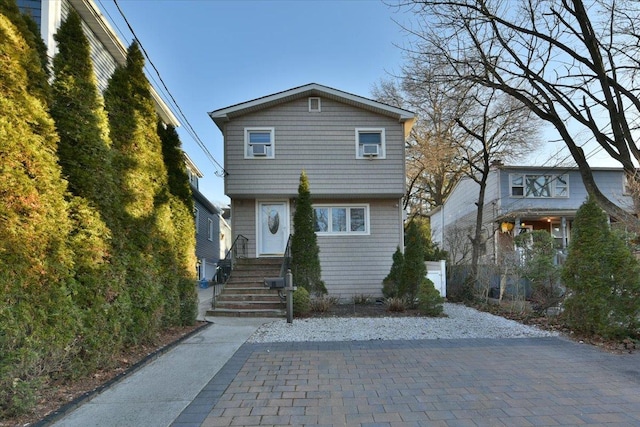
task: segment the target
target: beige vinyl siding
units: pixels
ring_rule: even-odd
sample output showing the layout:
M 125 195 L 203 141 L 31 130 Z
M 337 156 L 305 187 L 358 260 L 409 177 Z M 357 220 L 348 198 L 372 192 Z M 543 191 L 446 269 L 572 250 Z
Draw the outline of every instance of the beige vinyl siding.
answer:
M 232 219 L 233 243 L 238 235 L 242 235 L 249 239 L 246 255 L 250 258 L 256 258 L 256 199 L 232 199 L 231 207 L 232 215 Z
M 401 212 L 399 206 L 400 200 L 386 199 L 364 200 L 359 199 L 350 201 L 355 204 L 369 203 L 370 227 L 369 235 L 322 236 L 318 234 L 318 241 L 322 271 L 322 278 L 326 285 L 330 295 L 340 296 L 342 302 L 348 302 L 355 295 L 360 295 L 364 294 L 378 297 L 382 295 L 382 281 L 389 272 L 392 262 L 392 256 L 398 246 L 402 246 L 402 227 Z M 338 200 L 322 200 L 321 203 L 333 203 L 339 204 L 345 202 Z
M 322 112 L 308 112 L 308 97 L 297 100 L 255 113 L 232 119 L 225 127 L 225 168 L 229 174 L 225 180 L 225 193 L 231 197 L 266 195 L 296 197 L 300 173 L 304 169 L 308 175 L 312 194 L 316 196 L 341 195 L 346 197 L 357 196 L 401 197 L 404 190 L 404 152 L 403 125 L 396 120 L 331 100 L 322 97 Z M 244 129 L 248 127 L 273 127 L 275 131 L 275 158 L 244 159 Z M 355 128 L 384 128 L 386 136 L 385 158 L 356 159 Z

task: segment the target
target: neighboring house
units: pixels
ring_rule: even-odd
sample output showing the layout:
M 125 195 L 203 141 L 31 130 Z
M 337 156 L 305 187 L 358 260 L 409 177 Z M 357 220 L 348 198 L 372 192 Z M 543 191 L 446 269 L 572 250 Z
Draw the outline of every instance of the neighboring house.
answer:
M 212 204 L 199 190 L 199 179 L 203 177 L 202 173 L 191 159 L 185 154 L 185 162 L 193 196 L 194 204 L 195 233 L 196 241 L 197 275 L 198 279 L 206 278 L 208 280 L 213 279 L 216 271 L 217 264 L 221 257 L 220 254 L 221 220 L 222 222 L 221 210 Z
M 521 166 L 507 166 L 495 164 L 489 174 L 484 202 L 483 225 L 484 249 L 480 262 L 486 264 L 498 262 L 502 253 L 513 249 L 513 237 L 521 233 L 536 230 L 546 230 L 553 236 L 557 252 L 556 263 L 563 263 L 571 237 L 572 225 L 576 212 L 588 197 L 578 168 Z M 479 188 L 477 182 L 465 177 L 456 186 L 443 205 L 430 212 L 432 240 L 448 252 L 454 263 L 463 263 L 470 260 L 471 252 L 470 237 L 475 226 Z M 631 212 L 633 207 L 633 202 L 625 186 L 625 174 L 621 168 L 592 168 L 595 182 L 602 192 L 615 204 Z
M 354 295 L 381 295 L 381 283 L 391 267 L 393 254 L 397 247 L 403 248 L 403 216 L 402 199 L 405 188 L 405 141 L 414 122 L 414 113 L 318 84 L 309 84 L 214 111 L 209 114 L 224 135 L 225 191 L 231 201 L 233 239 L 240 234 L 248 238 L 248 257 L 255 258 L 283 256 L 290 234 L 294 232 L 292 222 L 300 175 L 303 170 L 307 172 L 316 218 L 316 226 L 323 280 L 330 294 L 347 298 Z

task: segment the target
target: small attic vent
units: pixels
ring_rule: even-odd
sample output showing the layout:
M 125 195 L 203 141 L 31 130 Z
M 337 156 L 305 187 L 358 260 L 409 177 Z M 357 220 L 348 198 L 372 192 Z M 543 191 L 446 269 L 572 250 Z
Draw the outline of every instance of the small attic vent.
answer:
M 309 112 L 321 112 L 321 98 L 317 97 L 310 97 L 308 100 Z

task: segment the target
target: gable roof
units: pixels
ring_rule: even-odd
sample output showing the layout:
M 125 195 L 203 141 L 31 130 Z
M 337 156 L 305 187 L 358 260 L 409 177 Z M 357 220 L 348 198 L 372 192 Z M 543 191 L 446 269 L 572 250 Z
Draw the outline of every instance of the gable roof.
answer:
M 415 113 L 356 95 L 325 86 L 314 83 L 305 85 L 255 99 L 210 112 L 208 114 L 222 132 L 224 124 L 233 118 L 308 96 L 319 96 L 334 100 L 379 114 L 395 118 L 404 125 L 405 138 L 407 137 L 415 120 Z

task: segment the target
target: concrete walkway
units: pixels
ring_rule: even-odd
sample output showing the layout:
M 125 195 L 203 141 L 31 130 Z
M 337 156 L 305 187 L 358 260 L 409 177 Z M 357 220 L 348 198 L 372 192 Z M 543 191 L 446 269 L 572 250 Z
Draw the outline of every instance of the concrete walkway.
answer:
M 198 333 L 184 341 L 169 351 L 82 405 L 52 425 L 65 427 L 114 426 L 157 427 L 170 425 L 220 370 L 254 331 L 264 323 L 274 319 L 246 318 L 217 318 L 206 318 L 211 324 Z M 204 319 L 204 315 L 211 304 L 212 288 L 198 290 L 200 299 L 199 320 Z

